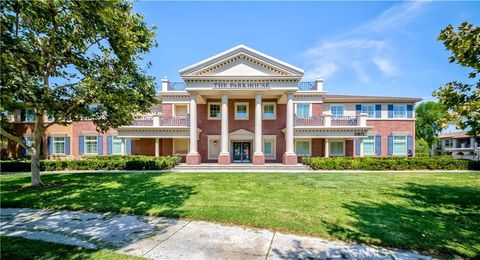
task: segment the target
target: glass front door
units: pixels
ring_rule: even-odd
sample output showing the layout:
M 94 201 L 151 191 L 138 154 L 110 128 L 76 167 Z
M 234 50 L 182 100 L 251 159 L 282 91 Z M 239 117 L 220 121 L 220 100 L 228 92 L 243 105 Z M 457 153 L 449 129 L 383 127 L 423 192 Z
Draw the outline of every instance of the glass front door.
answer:
M 233 162 L 251 162 L 251 142 L 233 142 L 233 153 L 232 151 L 233 157 Z

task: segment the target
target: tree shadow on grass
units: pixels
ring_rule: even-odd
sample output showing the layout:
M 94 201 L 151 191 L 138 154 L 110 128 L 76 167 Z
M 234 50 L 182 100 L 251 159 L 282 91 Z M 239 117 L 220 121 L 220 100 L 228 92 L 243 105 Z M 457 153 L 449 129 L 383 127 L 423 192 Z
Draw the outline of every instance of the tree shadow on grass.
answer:
M 354 219 L 349 227 L 332 223 L 325 223 L 330 233 L 339 238 L 401 248 L 419 250 L 429 253 L 437 254 L 458 255 L 475 258 L 479 256 L 480 248 L 480 189 L 472 187 L 458 187 L 442 185 L 427 185 L 408 183 L 402 188 L 386 196 L 393 198 L 389 202 L 381 203 L 364 201 L 344 204 L 344 208 L 348 209 L 350 217 Z

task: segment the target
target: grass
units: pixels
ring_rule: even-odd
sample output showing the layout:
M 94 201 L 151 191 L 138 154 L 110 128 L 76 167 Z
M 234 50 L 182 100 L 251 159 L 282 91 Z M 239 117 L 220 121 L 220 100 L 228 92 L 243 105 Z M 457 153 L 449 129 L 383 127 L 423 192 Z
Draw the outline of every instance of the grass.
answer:
M 424 174 L 412 173 L 390 174 L 385 173 L 365 174 L 301 174 L 235 173 L 91 173 L 87 174 L 49 174 L 43 176 L 43 181 L 52 186 L 40 189 L 28 188 L 30 179 L 29 174 L 1 175 L 1 206 L 80 210 L 175 217 L 213 221 L 344 240 L 421 251 L 425 253 L 440 255 L 446 254 L 472 258 L 480 256 L 480 175 L 476 173 L 434 173 Z
M 45 259 L 53 260 L 58 259 L 84 259 L 127 260 L 138 260 L 143 258 L 136 257 L 120 254 L 105 250 L 93 250 L 74 246 L 64 245 L 47 242 L 36 240 L 31 240 L 22 238 L 1 236 L 0 239 L 1 246 L 0 259 L 37 259 L 35 260 Z

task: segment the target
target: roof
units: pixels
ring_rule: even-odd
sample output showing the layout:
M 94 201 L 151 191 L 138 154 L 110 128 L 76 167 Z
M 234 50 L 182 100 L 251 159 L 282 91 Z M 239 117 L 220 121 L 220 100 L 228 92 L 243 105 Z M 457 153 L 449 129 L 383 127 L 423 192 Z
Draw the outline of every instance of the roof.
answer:
M 419 98 L 407 97 L 381 96 L 375 96 L 353 95 L 349 95 L 331 94 L 327 94 L 325 97 L 324 102 L 375 102 L 386 102 L 384 101 L 393 102 L 409 102 L 414 103 L 419 102 L 423 99 Z
M 447 133 L 439 134 L 438 137 L 439 139 L 454 138 L 469 138 L 472 136 L 468 135 L 467 136 L 467 131 L 458 131 L 456 132 Z

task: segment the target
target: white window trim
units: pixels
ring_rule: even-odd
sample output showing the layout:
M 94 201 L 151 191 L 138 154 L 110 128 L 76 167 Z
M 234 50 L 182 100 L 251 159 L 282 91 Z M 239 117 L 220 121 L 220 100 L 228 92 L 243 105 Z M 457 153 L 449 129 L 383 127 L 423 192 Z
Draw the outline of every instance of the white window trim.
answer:
M 262 141 L 262 150 L 264 154 L 266 160 L 275 160 L 276 158 L 276 135 L 272 135 L 270 136 L 263 136 Z M 268 157 L 267 156 L 265 153 L 264 148 L 265 141 L 272 141 L 272 149 L 273 155 Z
M 298 104 L 308 104 L 309 106 L 309 115 L 307 116 L 311 117 L 312 115 L 312 103 L 298 102 L 299 103 L 295 103 L 295 116 L 298 117 L 297 110 L 298 112 L 298 107 L 297 109 Z
M 369 135 L 366 137 L 370 137 L 372 136 L 373 138 L 373 153 L 365 153 L 365 148 L 363 154 L 364 155 L 368 156 L 372 156 L 376 155 L 376 150 L 375 152 L 376 146 L 376 137 L 375 135 Z M 364 139 L 363 142 L 364 147 L 365 145 L 365 141 L 368 139 Z
M 277 117 L 275 116 L 277 115 L 276 104 L 275 102 L 263 102 L 262 105 L 262 119 L 265 120 L 276 120 Z M 273 109 L 274 117 L 270 118 L 268 118 L 264 117 L 264 109 L 265 105 L 273 105 Z
M 172 146 L 173 155 L 174 155 L 178 154 L 182 156 L 186 156 L 188 152 L 189 146 L 188 148 L 189 144 L 189 139 L 180 139 L 174 138 L 172 144 L 173 148 Z M 187 152 L 185 153 L 177 153 L 176 148 L 176 142 L 178 142 L 178 140 L 187 140 Z
M 189 109 L 189 105 L 187 104 L 180 103 L 178 104 L 172 104 L 172 115 L 175 116 L 179 116 L 176 113 L 176 106 L 186 106 L 187 108 L 187 115 L 191 114 L 190 113 Z
M 247 102 L 235 102 L 234 105 L 234 120 L 249 120 L 249 103 Z M 241 118 L 237 117 L 237 106 L 240 105 L 244 105 L 246 106 L 246 110 L 247 116 L 246 118 Z
M 329 110 L 332 116 L 333 119 L 335 117 L 332 111 L 332 107 L 335 106 L 339 106 L 343 108 L 343 115 L 341 116 L 345 116 L 345 111 L 346 113 L 345 109 L 345 105 L 343 104 L 330 104 Z
M 220 102 L 208 102 L 207 105 L 207 112 L 208 120 L 221 120 L 222 106 Z M 220 107 L 220 117 L 216 118 L 217 117 L 210 117 L 210 105 L 219 105 Z
M 119 153 L 115 153 L 114 151 L 115 137 L 117 137 L 118 138 L 120 142 L 120 146 L 121 148 L 122 140 L 122 139 L 117 136 L 113 136 L 112 135 L 112 140 L 111 149 L 112 155 L 120 155 L 122 154 L 122 150 L 120 147 L 120 152 Z
M 408 154 L 408 137 L 405 135 L 394 135 L 392 141 L 392 155 L 395 156 L 407 156 Z M 404 146 L 405 144 L 405 153 L 395 153 L 395 137 L 405 137 Z
M 58 135 L 56 136 L 51 136 L 52 138 L 52 155 L 66 155 L 66 136 L 62 135 Z M 63 142 L 64 146 L 64 151 L 63 153 L 59 153 L 55 151 L 55 143 L 58 142 L 56 143 L 61 143 L 60 141 L 55 141 L 55 138 L 59 138 L 57 137 L 62 137 L 64 138 Z
M 304 142 L 302 141 L 307 141 L 309 144 L 309 150 L 308 155 L 311 156 L 312 156 L 312 140 L 310 139 L 296 139 L 295 141 L 295 145 L 294 149 L 296 154 L 297 148 L 297 142 L 301 141 Z M 297 156 L 308 156 L 305 154 L 297 154 Z
M 207 158 L 210 160 L 215 160 L 219 158 L 217 157 L 211 157 L 210 154 L 210 141 L 212 141 L 216 140 L 217 142 L 217 146 L 218 146 L 222 145 L 220 143 L 221 136 L 219 135 L 207 135 Z
M 363 113 L 365 112 L 363 112 L 363 108 L 369 106 L 367 107 L 372 107 L 373 109 L 373 115 L 372 117 L 368 117 L 368 113 L 364 113 L 366 114 L 367 114 L 367 118 L 376 118 L 376 104 L 361 104 L 362 108 L 360 112 Z
M 408 116 L 407 105 L 405 104 L 393 104 L 392 111 L 392 118 L 395 119 L 404 119 L 408 118 Z M 395 107 L 398 107 L 401 106 L 405 108 L 405 112 L 404 117 L 395 117 Z
M 84 153 L 82 154 L 87 155 L 98 155 L 98 135 L 84 135 Z M 87 137 L 92 137 L 92 136 L 97 138 L 96 141 L 96 146 L 97 152 L 95 153 L 87 153 Z
M 346 144 L 345 140 L 330 140 L 329 143 L 329 156 L 334 157 L 345 157 L 346 155 Z M 342 143 L 343 149 L 343 153 L 341 154 L 336 154 L 332 153 L 332 143 Z

